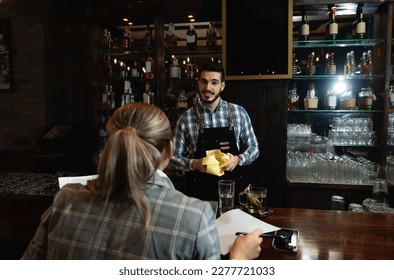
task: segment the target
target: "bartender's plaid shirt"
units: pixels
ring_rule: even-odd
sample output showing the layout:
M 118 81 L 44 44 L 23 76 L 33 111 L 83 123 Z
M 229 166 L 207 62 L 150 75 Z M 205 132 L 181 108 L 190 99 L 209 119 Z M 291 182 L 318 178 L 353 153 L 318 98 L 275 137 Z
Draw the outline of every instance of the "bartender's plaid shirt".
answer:
M 89 186 L 78 184 L 69 184 L 63 187 L 56 195 L 53 203 L 42 216 L 40 224 L 33 239 L 22 258 L 27 259 L 161 259 L 220 259 L 220 251 L 214 213 L 210 204 L 194 198 L 188 197 L 175 190 L 169 178 L 159 170 L 148 183 L 146 190 L 151 212 L 151 221 L 142 237 L 132 245 L 128 244 L 130 235 L 143 224 L 141 214 L 126 200 L 122 203 L 110 201 L 106 207 L 103 206 L 105 202 L 97 200 Z
M 174 144 L 174 155 L 172 158 L 172 164 L 176 169 L 191 170 L 191 166 L 197 146 L 199 130 L 192 107 L 182 114 L 178 121 L 175 131 Z M 240 151 L 240 156 L 241 160 L 240 165 L 250 165 L 259 155 L 259 149 L 258 144 L 249 115 L 243 107 L 237 104 L 231 103 L 231 108 L 236 141 L 237 141 L 237 146 Z M 213 113 L 207 108 L 202 105 L 200 100 L 198 104 L 198 113 L 201 119 L 203 128 L 229 127 L 228 116 L 228 112 L 227 107 L 229 103 L 220 99 L 219 105 Z M 242 146 L 246 147 L 244 151 L 240 150 Z

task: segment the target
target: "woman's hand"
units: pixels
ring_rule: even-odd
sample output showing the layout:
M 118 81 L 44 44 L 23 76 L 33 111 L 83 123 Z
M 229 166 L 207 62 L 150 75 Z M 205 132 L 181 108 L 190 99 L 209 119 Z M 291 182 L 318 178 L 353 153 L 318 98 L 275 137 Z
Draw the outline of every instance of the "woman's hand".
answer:
M 258 257 L 261 251 L 261 244 L 264 239 L 260 236 L 264 231 L 260 229 L 257 229 L 252 232 L 246 235 L 242 236 L 238 236 L 235 240 L 231 249 L 229 259 L 246 260 L 250 259 L 254 259 Z

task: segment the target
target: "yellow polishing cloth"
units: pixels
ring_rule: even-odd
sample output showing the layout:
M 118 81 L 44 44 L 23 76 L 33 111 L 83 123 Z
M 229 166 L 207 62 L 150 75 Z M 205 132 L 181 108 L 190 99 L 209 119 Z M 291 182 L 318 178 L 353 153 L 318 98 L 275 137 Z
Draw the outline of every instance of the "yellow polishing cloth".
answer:
M 229 157 L 218 149 L 214 150 L 205 151 L 207 156 L 203 158 L 203 160 L 202 164 L 207 166 L 206 172 L 213 175 L 220 176 L 224 175 L 224 171 L 221 169 L 225 166 L 226 166 L 229 160 Z

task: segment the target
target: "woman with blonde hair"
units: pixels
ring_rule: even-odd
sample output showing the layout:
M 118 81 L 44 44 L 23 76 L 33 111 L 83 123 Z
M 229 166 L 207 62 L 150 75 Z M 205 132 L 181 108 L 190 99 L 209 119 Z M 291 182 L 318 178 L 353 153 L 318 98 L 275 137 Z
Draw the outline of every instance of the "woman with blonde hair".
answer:
M 162 110 L 153 105 L 142 103 L 130 103 L 117 109 L 109 119 L 106 126 L 109 137 L 100 156 L 98 166 L 98 178 L 85 184 L 67 184 L 56 195 L 53 203 L 42 216 L 40 224 L 34 237 L 23 255 L 22 259 L 220 259 L 219 241 L 215 224 L 215 215 L 210 204 L 195 198 L 189 197 L 176 190 L 170 180 L 163 171 L 167 166 L 172 156 L 172 132 L 170 122 Z M 230 258 L 239 259 L 252 259 L 258 256 L 262 239 L 259 235 L 263 232 L 259 229 L 250 234 L 237 238 L 230 254 Z

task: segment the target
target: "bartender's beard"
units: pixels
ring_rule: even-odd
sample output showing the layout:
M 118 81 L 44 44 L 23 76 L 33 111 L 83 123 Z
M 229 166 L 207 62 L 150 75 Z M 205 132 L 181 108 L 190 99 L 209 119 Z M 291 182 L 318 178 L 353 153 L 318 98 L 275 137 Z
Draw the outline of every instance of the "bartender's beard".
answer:
M 208 105 L 214 103 L 220 96 L 221 92 L 216 93 L 209 91 L 202 91 L 204 92 L 200 93 L 200 100 L 204 103 Z

